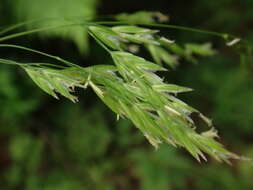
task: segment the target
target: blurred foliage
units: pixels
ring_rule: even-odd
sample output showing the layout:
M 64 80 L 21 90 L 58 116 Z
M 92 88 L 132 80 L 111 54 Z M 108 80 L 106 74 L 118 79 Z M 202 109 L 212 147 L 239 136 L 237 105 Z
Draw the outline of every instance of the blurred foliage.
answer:
M 231 64 L 232 60 L 221 56 L 208 61 L 203 65 L 199 65 L 199 67 L 192 68 L 190 74 L 185 74 L 185 80 L 187 81 L 193 78 L 192 75 L 196 76 L 194 79 L 195 82 L 192 88 L 200 90 L 200 96 L 209 100 L 211 105 L 208 110 L 209 110 L 211 117 L 215 119 L 219 126 L 223 126 L 225 127 L 230 126 L 230 129 L 235 132 L 227 135 L 235 135 L 233 139 L 236 140 L 235 136 L 237 136 L 239 132 L 243 135 L 250 135 L 252 128 L 253 119 L 250 115 L 253 113 L 253 109 L 250 105 L 252 100 L 253 95 L 252 86 L 251 71 L 241 68 L 239 64 L 232 67 L 228 64 Z M 203 89 L 201 91 L 201 85 Z M 215 77 L 213 76 L 215 72 Z M 216 85 L 220 83 L 220 85 Z
M 132 189 L 152 190 L 179 189 L 197 189 L 252 190 L 253 168 L 248 162 L 235 162 L 232 167 L 213 162 L 198 164 L 181 151 L 164 145 L 156 151 L 147 143 L 141 133 L 128 122 L 123 120 L 117 121 L 112 113 L 95 100 L 94 94 L 87 92 L 79 105 L 68 102 L 60 103 L 42 94 L 24 75 L 19 69 L 1 65 L 0 70 L 0 165 L 0 184 L 1 190 L 40 190 L 103 189 L 107 190 Z M 212 117 L 224 140 L 236 152 L 253 158 L 253 145 L 252 135 L 253 131 L 252 110 L 253 95 L 252 80 L 252 58 L 248 58 L 247 64 L 241 64 L 234 51 L 224 48 L 224 44 L 215 43 L 218 53 L 211 58 L 202 59 L 198 65 L 182 64 L 176 71 L 170 72 L 167 78 L 171 81 L 196 89 L 191 95 L 182 96 L 185 100 Z M 162 10 L 171 12 L 172 22 L 193 26 L 199 26 L 203 28 L 229 32 L 237 34 L 248 39 L 253 39 L 253 33 L 248 29 L 253 26 L 252 0 L 239 1 L 233 0 L 207 1 L 192 1 L 189 6 L 183 6 L 181 1 L 167 1 L 159 0 L 142 4 L 135 1 L 125 1 L 123 9 L 118 1 L 111 0 L 100 3 L 101 7 L 105 9 L 109 6 L 115 12 L 122 9 L 133 11 L 137 8 Z M 2 0 L 0 4 L 1 16 L 0 23 L 11 24 L 16 23 L 7 9 L 12 10 L 20 8 L 9 6 L 18 1 Z M 174 38 L 180 41 L 192 42 L 197 41 L 209 41 L 215 39 L 186 32 L 169 32 Z M 27 41 L 34 46 L 41 46 L 42 42 L 35 40 Z M 48 8 L 35 14 L 46 13 L 52 6 L 51 2 L 47 4 Z M 100 48 L 92 44 L 92 50 L 100 54 Z M 101 60 L 102 55 L 91 57 L 94 62 Z M 22 56 L 12 50 L 12 55 L 22 60 Z M 1 50 L 0 55 L 5 57 L 11 53 Z M 53 47 L 59 52 L 60 42 Z M 82 61 L 88 64 L 92 60 L 88 58 Z M 68 41 L 64 41 L 68 47 L 72 48 Z M 68 56 L 73 59 L 72 50 Z M 25 2 L 24 6 L 29 7 Z M 132 6 L 133 2 L 136 6 Z
M 27 21 L 35 21 L 26 25 L 28 29 L 40 28 L 55 27 L 65 25 L 71 25 L 72 21 L 79 22 L 83 22 L 86 20 L 90 20 L 94 18 L 96 12 L 96 8 L 97 0 L 74 0 L 70 1 L 62 0 L 53 1 L 49 0 L 12 0 L 10 3 L 10 10 L 13 14 L 14 19 L 14 23 L 22 22 Z M 46 37 L 51 37 L 55 36 L 64 38 L 72 40 L 78 47 L 80 52 L 83 53 L 87 52 L 88 48 L 88 38 L 87 33 L 85 28 L 81 26 L 72 26 L 70 27 L 63 27 L 45 31 L 41 32 L 39 36 Z
M 137 12 L 129 14 L 130 13 L 121 13 L 115 16 L 116 20 L 125 22 L 133 24 L 149 24 L 159 22 L 167 22 L 169 21 L 169 17 L 167 15 L 163 15 L 163 14 L 159 12 L 141 11 L 137 11 Z

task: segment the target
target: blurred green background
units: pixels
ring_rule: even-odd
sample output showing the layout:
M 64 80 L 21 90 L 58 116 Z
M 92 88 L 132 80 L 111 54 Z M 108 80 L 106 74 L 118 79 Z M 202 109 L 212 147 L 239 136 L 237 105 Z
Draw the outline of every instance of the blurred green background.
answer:
M 196 189 L 249 190 L 253 189 L 253 166 L 248 162 L 233 162 L 233 166 L 218 163 L 211 159 L 206 163 L 199 164 L 183 150 L 164 145 L 157 152 L 130 122 L 124 120 L 116 121 L 116 117 L 96 96 L 90 89 L 76 92 L 80 98 L 80 102 L 76 105 L 63 98 L 59 101 L 52 98 L 37 88 L 21 69 L 0 64 L 0 190 L 7 190 L 147 190 Z M 226 147 L 239 154 L 253 157 L 253 98 L 252 57 L 247 57 L 246 62 L 240 62 L 240 57 L 236 51 L 225 46 L 223 41 L 210 36 L 183 31 L 163 30 L 163 34 L 179 43 L 194 42 L 212 42 L 218 53 L 212 57 L 201 59 L 197 65 L 184 62 L 174 71 L 169 72 L 166 78 L 169 82 L 190 87 L 196 91 L 179 96 L 188 103 L 213 119 L 215 125 Z M 252 42 L 253 36 L 253 0 L 222 0 L 216 1 L 204 0 L 178 1 L 160 0 L 153 1 L 141 0 L 54 0 L 0 0 L 0 26 L 8 25 L 27 20 L 50 18 L 53 20 L 34 23 L 30 27 L 42 27 L 46 25 L 64 24 L 67 20 L 60 21 L 53 18 L 60 17 L 93 18 L 125 12 L 130 13 L 141 10 L 158 11 L 169 15 L 171 24 L 182 25 L 235 34 Z M 54 30 L 34 35 L 9 40 L 8 43 L 20 44 L 59 56 L 84 66 L 95 64 L 112 64 L 108 55 L 93 41 L 89 41 L 83 28 L 77 26 L 68 30 L 64 29 Z M 50 61 L 42 57 L 11 49 L 1 49 L 0 57 L 23 61 Z

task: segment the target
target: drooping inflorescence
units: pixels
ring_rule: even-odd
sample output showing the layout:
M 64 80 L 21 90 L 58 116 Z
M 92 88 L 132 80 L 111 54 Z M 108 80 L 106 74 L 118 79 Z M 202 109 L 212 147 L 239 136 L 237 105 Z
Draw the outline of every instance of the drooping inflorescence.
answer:
M 110 55 L 115 65 L 98 65 L 87 67 L 82 67 L 53 56 L 40 52 L 32 50 L 33 52 L 42 54 L 58 60 L 66 65 L 62 67 L 54 67 L 54 64 L 41 63 L 31 64 L 17 63 L 13 61 L 2 59 L 0 61 L 2 63 L 18 65 L 24 69 L 35 83 L 44 91 L 56 98 L 60 94 L 74 102 L 77 102 L 77 97 L 73 95 L 74 89 L 91 87 L 101 100 L 114 112 L 121 118 L 131 120 L 133 123 L 143 134 L 154 147 L 158 148 L 160 143 L 167 143 L 177 147 L 183 147 L 189 151 L 192 156 L 199 160 L 202 158 L 206 160 L 205 153 L 220 161 L 224 161 L 228 162 L 230 158 L 239 158 L 238 156 L 226 150 L 223 145 L 216 141 L 217 133 L 212 124 L 211 120 L 207 118 L 197 110 L 186 104 L 176 97 L 176 94 L 186 92 L 192 91 L 191 88 L 184 87 L 173 84 L 169 84 L 156 73 L 158 71 L 167 72 L 165 65 L 173 69 L 179 64 L 180 59 L 184 58 L 189 61 L 196 62 L 195 54 L 206 56 L 211 55 L 215 53 L 210 44 L 199 45 L 197 44 L 187 44 L 183 47 L 178 45 L 174 41 L 158 35 L 159 31 L 132 25 L 119 25 L 110 27 L 99 24 L 90 23 L 88 26 L 88 32 Z M 200 133 L 196 132 L 196 125 L 191 117 L 191 113 L 195 113 L 205 122 L 209 128 L 206 132 Z M 148 51 L 154 61 L 149 61 L 133 53 L 138 53 L 138 49 L 143 47 Z M 18 46 L 5 45 L 1 44 L 0 47 L 13 47 L 30 51 L 29 48 Z M 135 47 L 134 52 L 132 47 Z

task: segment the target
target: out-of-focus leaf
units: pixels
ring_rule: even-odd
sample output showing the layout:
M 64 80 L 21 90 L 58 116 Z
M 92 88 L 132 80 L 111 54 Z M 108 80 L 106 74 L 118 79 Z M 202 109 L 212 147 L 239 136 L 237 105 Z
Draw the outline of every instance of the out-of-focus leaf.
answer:
M 19 135 L 13 138 L 10 144 L 10 152 L 13 160 L 16 161 L 24 161 L 27 157 L 31 147 L 32 140 L 33 140 L 30 136 L 26 135 Z
M 194 53 L 198 55 L 205 56 L 210 56 L 215 54 L 216 52 L 216 51 L 212 49 L 212 47 L 210 43 L 202 44 L 191 44 L 193 43 L 189 44 L 191 43 L 185 45 L 185 47 L 187 52 L 190 53 Z
M 185 59 L 190 62 L 195 63 L 198 61 L 192 56 L 191 52 L 187 52 L 184 48 L 179 45 L 175 43 L 171 44 L 165 43 L 164 42 L 161 44 L 165 45 L 165 47 L 173 53 L 180 57 L 184 58 Z
M 162 62 L 166 63 L 168 65 L 172 68 L 175 68 L 178 64 L 178 60 L 176 59 L 178 59 L 176 55 L 171 55 L 169 52 L 162 48 L 162 47 L 150 44 L 148 45 L 147 46 L 147 47 L 155 62 L 159 64 L 162 64 Z
M 161 14 L 163 13 L 157 12 L 139 11 L 138 12 L 132 13 L 133 14 L 123 13 L 119 14 L 115 16 L 115 18 L 116 20 L 128 22 L 130 24 L 150 24 L 158 22 L 167 22 L 169 19 L 170 18 L 166 15 Z
M 74 22 L 80 22 L 94 18 L 97 0 L 74 0 L 70 1 L 62 0 L 53 1 L 49 0 L 17 0 L 13 1 L 12 0 L 15 17 L 17 18 L 16 22 L 20 22 L 32 20 L 37 19 L 45 19 L 45 20 L 32 23 L 33 24 L 28 25 L 28 29 L 41 28 L 54 26 L 58 26 L 70 24 Z M 81 26 L 61 27 L 57 29 L 45 31 L 42 33 L 40 33 L 40 36 L 45 37 L 49 37 L 54 36 L 72 40 L 79 48 L 80 52 L 85 53 L 88 48 L 88 36 L 85 27 Z

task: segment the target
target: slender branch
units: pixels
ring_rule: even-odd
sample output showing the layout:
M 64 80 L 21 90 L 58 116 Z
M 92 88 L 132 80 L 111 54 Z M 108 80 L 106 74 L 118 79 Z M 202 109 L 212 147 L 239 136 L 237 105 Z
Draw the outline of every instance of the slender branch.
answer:
M 61 28 L 74 26 L 79 25 L 86 24 L 86 28 L 87 26 L 88 28 L 89 24 L 88 22 L 83 22 L 79 23 L 74 23 L 62 25 L 55 26 L 51 26 L 42 28 L 38 28 L 22 32 L 11 34 L 0 38 L 0 42 L 4 41 L 18 37 L 27 35 L 31 34 L 45 31 L 55 29 Z
M 43 18 L 37 19 L 26 21 L 12 25 L 5 27 L 0 28 L 0 35 L 2 35 L 6 33 L 21 27 L 27 25 L 34 23 L 37 23 L 35 24 L 42 22 L 56 20 L 56 21 L 61 20 L 65 21 L 72 22 L 71 24 L 74 24 L 73 19 L 75 18 L 75 19 L 79 18 L 77 19 L 82 19 L 83 21 L 83 18 L 82 17 L 72 17 L 70 18 L 66 17 L 62 18 L 56 17 L 49 17 L 47 18 Z M 79 23 L 75 23 L 75 24 L 79 24 L 78 25 L 86 23 L 86 22 L 81 21 L 83 22 L 81 24 L 79 20 Z M 85 20 L 88 20 L 86 17 Z M 61 25 L 58 27 L 62 27 Z
M 36 20 L 31 20 L 27 21 L 12 25 L 9 26 L 0 31 L 0 35 L 2 35 L 6 33 L 21 27 L 32 23 L 36 22 L 36 23 L 42 20 L 43 19 L 34 19 Z
M 136 25 L 144 26 L 155 27 L 164 28 L 168 28 L 172 29 L 188 31 L 193 32 L 200 33 L 204 34 L 211 35 L 223 38 L 224 39 L 226 39 L 230 37 L 233 38 L 235 38 L 235 36 L 225 33 L 220 33 L 218 32 L 205 30 L 199 29 L 188 27 L 176 25 L 164 24 L 145 24 L 137 23 Z M 94 22 L 97 24 L 106 25 L 115 25 L 126 24 L 130 25 L 133 24 L 128 22 L 114 21 L 102 21 L 98 22 Z
M 24 65 L 34 66 L 45 67 L 43 66 L 49 67 L 53 67 L 61 69 L 64 69 L 68 67 L 53 64 L 47 63 L 27 63 Z
M 26 64 L 24 64 L 15 62 L 11 60 L 1 59 L 0 57 L 0 62 L 1 64 L 14 65 L 22 66 Z
M 49 67 L 53 67 L 61 69 L 63 69 L 67 67 L 52 64 L 48 63 L 18 63 L 12 60 L 6 59 L 1 59 L 0 57 L 0 64 L 14 65 L 19 66 L 28 66 L 26 65 L 32 66 L 45 67 L 43 66 Z
M 68 66 L 70 66 L 79 67 L 79 66 L 68 61 L 57 56 L 54 56 L 40 51 L 25 47 L 17 45 L 7 44 L 0 44 L 0 49 L 1 47 L 8 48 L 13 48 L 20 49 L 35 53 L 51 58 L 63 63 Z
M 95 40 L 98 44 L 102 47 L 110 54 L 111 53 L 111 49 L 110 51 L 109 48 L 104 45 L 92 32 L 93 31 L 88 31 L 88 32 Z

